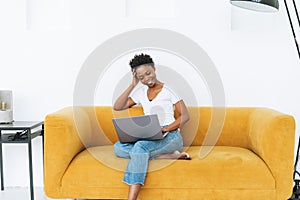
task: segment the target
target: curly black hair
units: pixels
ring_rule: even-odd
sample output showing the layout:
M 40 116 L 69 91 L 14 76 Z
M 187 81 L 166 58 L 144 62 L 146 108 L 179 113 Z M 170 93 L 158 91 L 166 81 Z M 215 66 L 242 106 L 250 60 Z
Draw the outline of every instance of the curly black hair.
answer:
M 150 66 L 154 67 L 154 63 L 152 58 L 148 55 L 143 53 L 139 55 L 135 55 L 133 59 L 129 62 L 129 66 L 130 65 L 132 70 L 133 70 L 137 67 L 141 65 L 147 64 L 148 65 L 152 65 Z

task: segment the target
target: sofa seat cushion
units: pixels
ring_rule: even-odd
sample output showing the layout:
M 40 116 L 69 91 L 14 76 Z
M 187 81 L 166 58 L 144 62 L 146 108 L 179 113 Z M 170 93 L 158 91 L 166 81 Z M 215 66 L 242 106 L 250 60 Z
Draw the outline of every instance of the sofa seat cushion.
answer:
M 226 189 L 244 189 L 275 190 L 275 181 L 267 165 L 258 156 L 248 149 L 238 147 L 218 146 L 213 147 L 210 153 L 204 158 L 199 158 L 200 146 L 191 146 L 186 151 L 192 156 L 192 160 L 151 160 L 149 164 L 149 171 L 144 188 L 184 188 L 207 189 L 217 189 L 221 190 Z M 119 158 L 114 155 L 113 146 L 109 145 L 107 146 L 100 146 L 88 148 L 77 155 L 69 165 L 62 179 L 62 187 L 71 188 L 76 188 L 80 187 L 89 188 L 127 188 L 127 185 L 122 182 L 124 170 L 129 159 Z M 211 148 L 209 147 L 201 147 L 204 148 Z

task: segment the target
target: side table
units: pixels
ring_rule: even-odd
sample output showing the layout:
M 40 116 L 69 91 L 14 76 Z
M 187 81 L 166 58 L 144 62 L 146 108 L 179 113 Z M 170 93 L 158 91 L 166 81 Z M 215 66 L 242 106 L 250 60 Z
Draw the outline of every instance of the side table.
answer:
M 0 157 L 1 179 L 1 190 L 4 190 L 4 182 L 3 165 L 2 144 L 5 143 L 23 143 L 27 144 L 28 148 L 29 169 L 30 185 L 30 192 L 31 200 L 34 200 L 33 178 L 32 155 L 32 149 L 31 140 L 39 136 L 42 136 L 42 147 L 44 143 L 44 136 L 43 138 L 44 132 L 44 126 L 42 121 L 36 122 L 38 121 L 15 121 L 15 122 L 8 124 L 0 124 Z M 44 152 L 44 148 L 43 146 L 43 150 Z

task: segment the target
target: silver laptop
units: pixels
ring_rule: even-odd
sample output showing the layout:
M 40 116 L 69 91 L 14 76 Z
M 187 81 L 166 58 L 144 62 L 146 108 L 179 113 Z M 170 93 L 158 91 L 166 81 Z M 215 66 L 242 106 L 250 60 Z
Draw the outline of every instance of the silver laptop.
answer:
M 158 117 L 155 113 L 155 115 L 149 115 L 139 116 L 120 118 L 113 118 L 112 120 L 118 136 L 121 143 L 133 143 L 139 140 L 160 140 L 164 138 L 168 133 L 162 133 L 160 124 L 159 123 Z

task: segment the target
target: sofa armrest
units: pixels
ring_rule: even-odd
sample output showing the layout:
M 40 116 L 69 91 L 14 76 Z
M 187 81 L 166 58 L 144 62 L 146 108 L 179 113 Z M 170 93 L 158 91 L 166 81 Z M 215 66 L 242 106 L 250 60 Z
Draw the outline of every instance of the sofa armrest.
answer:
M 248 126 L 249 140 L 249 148 L 254 152 L 261 157 L 268 166 L 273 175 L 276 182 L 276 189 L 279 194 L 288 195 L 286 196 L 281 196 L 276 199 L 287 199 L 291 195 L 293 184 L 294 156 L 295 122 L 293 117 L 270 109 L 264 108 L 256 108 L 250 117 Z
M 46 116 L 44 124 L 45 131 L 44 134 L 45 141 L 44 142 L 44 186 L 46 194 L 53 194 L 58 193 L 61 185 L 61 181 L 64 174 L 70 163 L 75 156 L 85 148 L 78 134 L 78 127 L 76 127 L 74 117 L 73 111 L 73 107 L 68 107 Z

